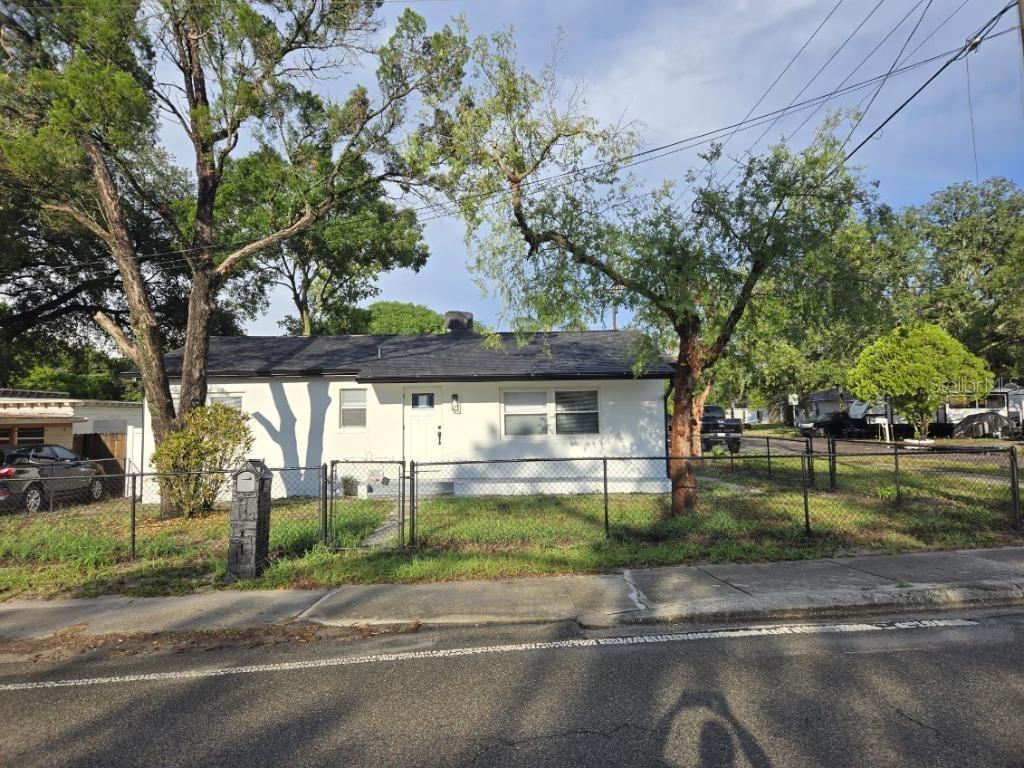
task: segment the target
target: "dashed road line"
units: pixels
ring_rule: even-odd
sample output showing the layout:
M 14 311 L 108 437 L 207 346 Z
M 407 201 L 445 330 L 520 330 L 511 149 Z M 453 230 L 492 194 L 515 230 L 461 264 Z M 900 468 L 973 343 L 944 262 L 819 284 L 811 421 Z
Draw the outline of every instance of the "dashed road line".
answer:
M 237 675 L 307 670 L 369 664 L 463 657 L 492 654 L 506 654 L 553 650 L 670 643 L 795 635 L 820 635 L 935 628 L 957 628 L 977 626 L 978 622 L 960 619 L 932 619 L 924 620 L 870 623 L 818 624 L 762 626 L 621 637 L 587 638 L 540 642 L 401 652 L 229 667 L 209 668 L 141 674 L 0 684 L 0 692 L 5 692 L 86 687 L 90 686 L 147 682 L 189 680 Z

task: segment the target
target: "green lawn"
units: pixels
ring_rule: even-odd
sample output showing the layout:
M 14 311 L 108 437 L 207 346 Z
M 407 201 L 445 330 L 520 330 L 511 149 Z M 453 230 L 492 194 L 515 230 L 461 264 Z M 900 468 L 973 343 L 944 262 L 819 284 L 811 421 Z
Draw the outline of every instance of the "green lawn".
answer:
M 133 594 L 171 594 L 186 593 L 220 583 L 225 573 L 229 524 L 226 507 L 196 518 L 160 520 L 158 504 L 143 504 L 137 508 L 136 559 L 130 560 L 130 500 L 118 497 L 94 504 L 71 506 L 56 511 L 32 515 L 17 513 L 0 516 L 0 599 L 37 595 L 50 596 L 94 595 L 115 592 Z M 318 497 L 291 497 L 274 501 L 271 522 L 270 550 L 273 561 L 302 557 L 318 546 L 320 535 L 320 506 Z M 391 501 L 338 500 L 332 535 L 338 547 L 355 547 L 379 525 L 392 507 Z
M 272 563 L 260 579 L 237 584 L 241 588 L 309 587 L 348 583 L 414 582 L 543 574 L 599 572 L 617 568 L 701 562 L 743 562 L 814 558 L 852 551 L 889 552 L 1023 543 L 1010 524 L 1010 497 L 1005 456 L 950 457 L 925 454 L 901 458 L 901 501 L 897 505 L 894 469 L 889 456 L 840 456 L 837 466 L 837 490 L 828 492 L 827 460 L 815 461 L 816 488 L 808 496 L 812 535 L 805 536 L 800 457 L 773 457 L 770 478 L 765 458 L 706 461 L 698 473 L 700 508 L 690 518 L 666 519 L 668 495 L 611 493 L 608 509 L 610 538 L 605 538 L 603 497 L 599 494 L 444 496 L 420 499 L 417 549 L 354 549 L 393 509 L 394 500 L 338 500 L 334 520 L 335 549 L 319 544 L 319 499 L 295 496 L 274 502 L 271 532 Z M 177 594 L 223 586 L 227 541 L 227 514 L 222 510 L 198 519 L 160 520 L 155 505 L 140 506 L 136 561 L 129 560 L 128 501 L 118 499 L 37 515 L 12 514 L 0 517 L 0 598 L 124 594 Z

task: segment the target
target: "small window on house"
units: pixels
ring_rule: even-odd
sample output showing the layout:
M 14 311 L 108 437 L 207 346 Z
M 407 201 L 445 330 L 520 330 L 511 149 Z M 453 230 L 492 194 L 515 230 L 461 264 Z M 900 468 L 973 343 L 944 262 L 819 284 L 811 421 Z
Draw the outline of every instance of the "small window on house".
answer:
M 543 391 L 504 392 L 504 433 L 509 436 L 540 435 L 548 433 L 547 401 L 547 393 Z
M 213 393 L 208 396 L 208 403 L 211 405 L 221 405 L 233 408 L 237 410 L 242 410 L 242 399 L 241 395 L 235 395 L 219 393 Z
M 367 427 L 367 405 L 366 390 L 341 390 L 341 406 L 340 427 L 350 429 L 361 429 Z
M 421 409 L 429 409 L 434 407 L 435 401 L 435 397 L 434 393 L 413 393 L 411 396 L 411 404 L 412 408 Z
M 16 437 L 17 445 L 21 446 L 40 445 L 45 442 L 45 431 L 43 427 L 32 428 L 24 427 L 17 429 Z
M 599 430 L 598 393 L 594 389 L 585 391 L 559 391 L 555 393 L 555 427 L 556 434 L 597 434 Z

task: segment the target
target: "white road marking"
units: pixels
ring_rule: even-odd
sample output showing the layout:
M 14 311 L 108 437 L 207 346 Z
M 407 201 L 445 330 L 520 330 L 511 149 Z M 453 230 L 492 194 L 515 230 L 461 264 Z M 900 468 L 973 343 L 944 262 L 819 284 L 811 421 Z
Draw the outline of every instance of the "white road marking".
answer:
M 896 622 L 760 626 L 664 634 L 582 639 L 402 652 L 288 662 L 129 675 L 0 684 L 0 692 L 81 687 L 123 683 L 186 680 L 236 675 L 318 669 L 344 666 L 481 655 L 628 645 L 672 643 L 706 640 L 721 640 L 754 637 L 833 634 L 929 628 L 949 628 L 978 626 L 976 621 L 958 619 L 934 619 Z

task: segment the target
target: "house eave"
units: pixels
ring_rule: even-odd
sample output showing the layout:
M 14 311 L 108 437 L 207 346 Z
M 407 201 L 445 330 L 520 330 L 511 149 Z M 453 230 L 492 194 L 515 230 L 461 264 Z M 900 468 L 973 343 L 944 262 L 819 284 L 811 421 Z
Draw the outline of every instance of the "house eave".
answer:
M 648 372 L 637 375 L 630 372 L 615 373 L 601 372 L 584 372 L 574 374 L 559 373 L 555 374 L 472 374 L 436 376 L 432 375 L 416 376 L 403 375 L 389 376 L 355 376 L 358 383 L 410 383 L 479 382 L 508 381 L 569 381 L 592 380 L 665 379 L 672 378 L 672 372 Z

